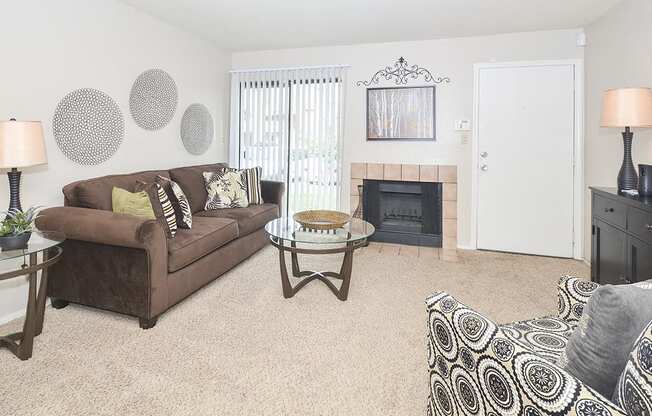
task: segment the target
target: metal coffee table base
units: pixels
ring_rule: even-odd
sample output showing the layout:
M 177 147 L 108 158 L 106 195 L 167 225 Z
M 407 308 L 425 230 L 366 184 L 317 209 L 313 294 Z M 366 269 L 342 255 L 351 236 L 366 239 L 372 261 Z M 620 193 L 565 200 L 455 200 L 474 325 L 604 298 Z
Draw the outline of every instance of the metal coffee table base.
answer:
M 283 294 L 285 298 L 291 298 L 302 288 L 310 282 L 316 280 L 320 280 L 334 293 L 336 297 L 342 301 L 347 300 L 351 278 L 353 254 L 354 250 L 365 245 L 365 240 L 361 240 L 353 242 L 347 242 L 345 246 L 328 249 L 320 249 L 298 248 L 295 242 L 291 242 L 290 246 L 285 246 L 283 240 L 274 237 L 270 237 L 271 244 L 279 249 L 279 259 Z M 298 262 L 298 254 L 337 254 L 344 253 L 344 258 L 339 273 L 327 271 L 301 271 Z M 285 260 L 285 251 L 291 252 L 292 270 L 292 275 L 297 278 L 303 278 L 293 287 L 290 281 Z M 341 282 L 339 289 L 329 278 L 340 280 Z

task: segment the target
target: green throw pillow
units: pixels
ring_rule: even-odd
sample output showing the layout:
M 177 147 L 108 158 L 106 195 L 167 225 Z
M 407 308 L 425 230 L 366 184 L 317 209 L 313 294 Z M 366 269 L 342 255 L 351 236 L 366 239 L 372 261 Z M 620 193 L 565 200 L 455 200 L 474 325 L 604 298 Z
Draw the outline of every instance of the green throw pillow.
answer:
M 156 219 L 156 218 L 148 193 L 144 191 L 133 193 L 117 187 L 113 187 L 112 192 L 112 208 L 113 212 L 118 213 L 128 214 L 149 219 Z

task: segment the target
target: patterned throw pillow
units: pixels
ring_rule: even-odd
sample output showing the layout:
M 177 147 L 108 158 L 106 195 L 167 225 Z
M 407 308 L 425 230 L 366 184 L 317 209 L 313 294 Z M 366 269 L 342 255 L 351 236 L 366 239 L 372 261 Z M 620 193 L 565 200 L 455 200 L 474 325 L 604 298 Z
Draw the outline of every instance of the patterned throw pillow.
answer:
M 186 196 L 181 187 L 175 182 L 165 177 L 159 175 L 156 179 L 156 183 L 160 184 L 166 192 L 174 210 L 178 228 L 187 229 L 191 229 L 192 225 L 192 212 Z
M 157 220 L 161 221 L 164 226 L 168 238 L 174 238 L 177 231 L 177 225 L 174 210 L 165 191 L 161 185 L 157 183 L 146 183 L 138 181 L 136 184 L 136 191 L 146 191 L 149 197 Z
M 243 208 L 249 205 L 247 193 L 247 187 L 240 172 L 227 170 L 223 170 L 215 172 L 203 172 L 208 197 L 205 206 L 205 210 L 213 210 L 227 208 Z
M 233 172 L 239 172 L 242 176 L 244 182 L 247 188 L 247 195 L 250 206 L 251 205 L 263 204 L 261 185 L 262 167 L 255 167 L 253 168 L 238 169 L 232 168 L 225 168 L 225 170 Z
M 634 345 L 634 347 L 630 354 L 625 368 L 618 381 L 613 397 L 613 401 L 621 407 L 626 410 L 627 415 L 634 416 L 652 415 L 652 321 L 641 334 Z

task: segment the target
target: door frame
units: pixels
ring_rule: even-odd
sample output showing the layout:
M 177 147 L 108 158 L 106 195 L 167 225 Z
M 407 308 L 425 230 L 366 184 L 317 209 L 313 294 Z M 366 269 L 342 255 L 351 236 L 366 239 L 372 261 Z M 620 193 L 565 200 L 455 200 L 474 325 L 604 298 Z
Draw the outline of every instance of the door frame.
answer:
M 584 152 L 584 62 L 580 59 L 570 59 L 566 60 L 546 60 L 491 63 L 482 63 L 474 64 L 473 121 L 472 135 L 471 176 L 471 249 L 477 249 L 478 227 L 479 154 L 479 79 L 480 71 L 486 69 L 549 66 L 572 66 L 574 70 L 574 105 L 575 109 L 574 120 L 573 161 L 573 193 L 574 197 L 573 204 L 573 258 L 583 260 L 584 230 L 584 193 L 584 170 L 583 166 Z

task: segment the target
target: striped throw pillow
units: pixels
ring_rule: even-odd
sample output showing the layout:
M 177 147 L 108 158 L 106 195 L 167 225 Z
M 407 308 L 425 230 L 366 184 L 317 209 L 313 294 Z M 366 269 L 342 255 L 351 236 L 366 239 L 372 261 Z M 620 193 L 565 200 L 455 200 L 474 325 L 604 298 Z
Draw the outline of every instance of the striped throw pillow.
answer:
M 185 229 L 192 229 L 192 212 L 187 198 L 180 185 L 168 178 L 158 175 L 156 179 L 156 183 L 160 184 L 165 191 L 173 207 L 178 228 Z
M 260 204 L 264 203 L 262 196 L 261 185 L 262 167 L 256 167 L 252 168 L 239 169 L 231 168 L 224 168 L 228 171 L 240 172 L 243 181 L 246 186 L 248 199 L 250 205 L 255 204 Z
M 163 217 L 167 225 L 168 230 L 171 237 L 175 237 L 177 226 L 175 213 L 172 205 L 164 190 L 161 185 L 155 184 L 159 201 L 160 203 L 163 214 Z
M 172 205 L 165 191 L 161 185 L 157 183 L 146 183 L 138 181 L 136 185 L 136 193 L 143 190 L 146 191 L 149 197 L 156 217 L 164 226 L 168 238 L 174 238 L 177 231 L 177 225 L 175 213 Z

